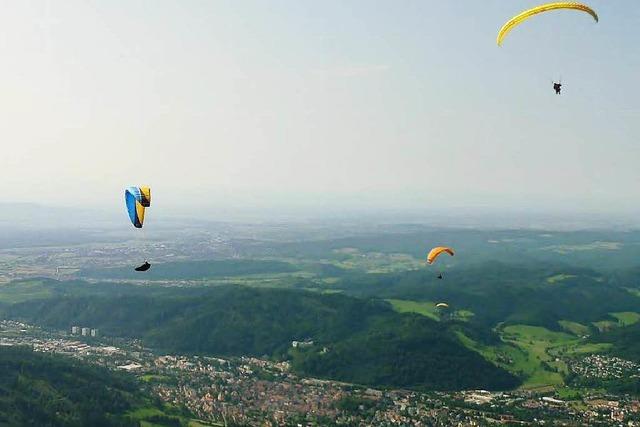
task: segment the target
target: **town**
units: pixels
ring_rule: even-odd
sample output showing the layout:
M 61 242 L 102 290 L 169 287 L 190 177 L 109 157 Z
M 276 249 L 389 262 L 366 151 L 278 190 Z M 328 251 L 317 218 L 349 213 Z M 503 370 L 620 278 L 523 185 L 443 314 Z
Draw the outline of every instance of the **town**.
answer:
M 135 375 L 143 386 L 165 402 L 186 408 L 196 417 L 213 425 L 300 425 L 357 425 L 394 426 L 457 425 L 461 426 L 506 425 L 611 425 L 640 426 L 640 402 L 634 398 L 590 390 L 578 399 L 560 399 L 551 391 L 520 390 L 505 392 L 478 390 L 455 392 L 419 392 L 407 390 L 380 390 L 357 385 L 312 378 L 301 378 L 292 373 L 288 363 L 249 357 L 228 358 L 159 354 L 143 346 L 139 341 L 102 336 L 91 325 L 75 326 L 68 331 L 48 331 L 35 326 L 15 321 L 3 320 L 0 324 L 0 345 L 29 346 L 35 351 L 64 355 Z M 640 375 L 640 366 L 618 358 L 592 355 L 571 364 L 572 372 L 587 377 L 611 378 L 620 375 Z

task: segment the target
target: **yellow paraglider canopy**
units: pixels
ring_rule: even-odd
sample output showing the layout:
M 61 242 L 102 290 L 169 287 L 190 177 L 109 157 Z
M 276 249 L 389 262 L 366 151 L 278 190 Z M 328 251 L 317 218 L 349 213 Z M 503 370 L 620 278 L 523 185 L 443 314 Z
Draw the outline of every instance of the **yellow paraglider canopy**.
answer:
M 450 306 L 446 303 L 441 302 L 441 303 L 436 304 L 436 308 L 447 308 Z
M 435 260 L 438 257 L 443 253 L 447 253 L 452 256 L 454 255 L 454 252 L 452 248 L 446 247 L 436 247 L 432 249 L 431 250 L 427 256 L 427 260 L 428 264 L 432 264 Z
M 511 30 L 522 22 L 535 15 L 552 10 L 563 9 L 571 9 L 585 12 L 589 14 L 598 22 L 598 16 L 594 10 L 583 4 L 576 2 L 554 2 L 537 6 L 527 10 L 510 19 L 500 30 L 497 37 L 497 43 L 500 47 L 505 37 Z

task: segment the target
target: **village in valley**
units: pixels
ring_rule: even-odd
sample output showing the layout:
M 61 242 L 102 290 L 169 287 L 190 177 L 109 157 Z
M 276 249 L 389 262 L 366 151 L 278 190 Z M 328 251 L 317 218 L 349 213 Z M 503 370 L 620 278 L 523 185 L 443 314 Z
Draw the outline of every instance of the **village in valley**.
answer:
M 230 358 L 160 354 L 143 347 L 140 341 L 101 336 L 100 331 L 87 325 L 74 326 L 68 331 L 50 331 L 20 322 L 4 320 L 0 322 L 0 346 L 27 346 L 38 352 L 64 355 L 135 375 L 149 392 L 168 404 L 185 407 L 198 419 L 213 425 L 293 425 L 308 426 L 319 425 L 440 426 L 526 425 L 611 425 L 640 426 L 640 402 L 637 398 L 594 391 L 586 392 L 578 398 L 561 399 L 551 390 L 518 390 L 506 392 L 475 390 L 456 392 L 419 392 L 407 390 L 379 389 L 321 379 L 300 377 L 292 373 L 288 362 L 279 362 L 253 357 L 236 357 Z M 640 365 L 614 357 L 590 355 L 571 364 L 572 371 L 586 378 L 610 378 L 622 375 L 640 377 Z M 292 346 L 305 343 L 292 341 Z

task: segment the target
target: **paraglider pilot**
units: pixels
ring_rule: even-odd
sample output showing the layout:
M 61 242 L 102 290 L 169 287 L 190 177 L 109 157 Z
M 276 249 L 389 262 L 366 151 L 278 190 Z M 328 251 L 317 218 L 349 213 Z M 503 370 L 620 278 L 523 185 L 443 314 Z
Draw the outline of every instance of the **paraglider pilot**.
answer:
M 561 88 L 562 84 L 560 83 L 555 83 L 554 81 L 553 86 L 555 93 L 559 95 L 561 92 Z

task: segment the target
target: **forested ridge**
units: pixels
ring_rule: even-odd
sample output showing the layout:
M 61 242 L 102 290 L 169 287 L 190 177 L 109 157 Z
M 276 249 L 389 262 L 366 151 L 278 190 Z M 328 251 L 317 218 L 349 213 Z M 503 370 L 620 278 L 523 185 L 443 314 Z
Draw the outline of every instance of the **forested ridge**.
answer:
M 127 415 L 139 407 L 157 406 L 139 388 L 133 377 L 61 356 L 56 356 L 33 352 L 30 348 L 14 347 L 0 347 L 0 425 L 13 427 L 28 426 L 59 426 L 72 427 L 95 426 L 138 426 L 140 421 Z
M 372 385 L 436 389 L 487 388 L 509 388 L 518 385 L 517 379 L 466 348 L 441 324 L 419 315 L 396 313 L 387 302 L 376 299 L 360 299 L 337 294 L 324 295 L 312 292 L 275 289 L 256 289 L 238 286 L 225 286 L 183 293 L 179 290 L 141 293 L 133 286 L 131 294 L 122 293 L 111 295 L 94 296 L 55 295 L 48 298 L 25 301 L 3 307 L 5 317 L 20 319 L 54 328 L 66 329 L 75 324 L 96 326 L 106 335 L 140 338 L 149 346 L 169 352 L 222 355 L 251 355 L 293 360 L 294 369 L 299 373 Z M 292 340 L 314 340 L 314 346 L 303 352 L 294 351 L 291 346 Z M 79 292 L 86 292 L 86 288 L 79 287 Z

